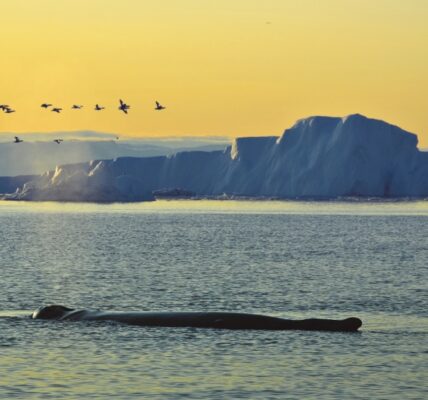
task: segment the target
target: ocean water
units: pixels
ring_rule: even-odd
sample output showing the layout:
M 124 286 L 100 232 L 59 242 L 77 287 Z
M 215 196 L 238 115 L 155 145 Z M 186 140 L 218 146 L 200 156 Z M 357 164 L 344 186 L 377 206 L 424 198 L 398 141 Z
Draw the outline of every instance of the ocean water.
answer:
M 153 203 L 104 205 L 0 202 L 0 398 L 81 399 L 318 399 L 422 399 L 428 396 L 428 202 L 340 202 L 161 201 Z M 50 302 L 71 307 L 110 310 L 188 310 L 253 312 L 288 318 L 323 317 L 333 318 L 358 317 L 364 321 L 360 333 L 238 331 L 136 327 L 110 323 L 61 322 L 32 320 L 27 317 L 32 310 Z

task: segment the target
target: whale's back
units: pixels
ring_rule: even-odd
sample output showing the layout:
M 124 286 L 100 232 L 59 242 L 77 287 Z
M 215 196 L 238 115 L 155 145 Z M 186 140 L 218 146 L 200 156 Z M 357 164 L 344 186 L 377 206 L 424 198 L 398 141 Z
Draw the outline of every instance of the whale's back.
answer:
M 64 306 L 58 305 L 47 305 L 49 306 L 45 306 L 41 307 L 35 311 L 33 313 L 31 317 L 34 319 L 59 319 L 64 316 L 64 314 L 73 310 L 73 309 Z

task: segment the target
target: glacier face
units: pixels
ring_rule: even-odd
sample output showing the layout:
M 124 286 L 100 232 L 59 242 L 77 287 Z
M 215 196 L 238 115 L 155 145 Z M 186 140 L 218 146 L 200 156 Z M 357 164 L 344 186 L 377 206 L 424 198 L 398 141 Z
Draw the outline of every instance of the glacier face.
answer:
M 106 201 L 140 201 L 153 199 L 152 191 L 168 188 L 179 188 L 204 196 L 222 195 L 279 197 L 284 198 L 333 198 L 342 196 L 387 197 L 428 197 L 428 153 L 417 150 L 417 136 L 398 127 L 379 120 L 370 119 L 358 114 L 353 114 L 342 118 L 314 116 L 300 120 L 280 137 L 261 137 L 239 138 L 224 151 L 187 151 L 168 156 L 140 158 L 125 157 L 109 160 L 62 166 L 26 184 L 9 198 L 31 200 Z

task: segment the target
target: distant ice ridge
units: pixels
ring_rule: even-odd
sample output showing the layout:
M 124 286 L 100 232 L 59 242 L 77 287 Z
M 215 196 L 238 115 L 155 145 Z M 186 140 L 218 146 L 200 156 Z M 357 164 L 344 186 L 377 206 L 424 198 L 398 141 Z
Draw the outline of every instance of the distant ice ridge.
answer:
M 299 120 L 279 137 L 238 138 L 224 151 L 203 152 L 199 151 L 183 152 L 168 156 L 140 158 L 127 157 L 59 167 L 26 184 L 9 198 L 31 200 L 114 201 L 139 201 L 153 199 L 151 192 L 165 188 L 181 188 L 203 196 L 218 196 L 223 195 L 253 197 L 302 198 L 332 198 L 348 196 L 377 197 L 428 197 L 428 153 L 418 151 L 417 136 L 385 122 L 354 114 L 343 118 L 315 116 Z

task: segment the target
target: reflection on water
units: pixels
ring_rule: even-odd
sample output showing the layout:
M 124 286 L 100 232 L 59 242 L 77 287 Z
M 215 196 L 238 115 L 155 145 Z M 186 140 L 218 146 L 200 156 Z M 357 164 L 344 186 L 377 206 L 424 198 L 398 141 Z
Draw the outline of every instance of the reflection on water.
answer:
M 370 201 L 354 199 L 353 201 L 285 201 L 259 200 L 255 201 L 245 200 L 210 200 L 158 200 L 153 202 L 131 203 L 98 204 L 84 203 L 32 202 L 20 202 L 0 201 L 0 213 L 8 213 L 23 212 L 32 213 L 105 213 L 180 213 L 186 213 L 190 214 L 201 213 L 225 213 L 234 214 L 238 213 L 267 214 L 320 214 L 371 215 L 419 215 L 428 216 L 428 201 L 402 201 L 398 200 L 380 201 Z
M 45 203 L 0 203 L 2 294 L 0 298 L 0 398 L 83 398 L 216 399 L 350 398 L 421 399 L 426 392 L 428 314 L 427 310 L 428 202 L 350 203 L 199 201 L 161 201 L 153 203 L 100 205 Z M 46 303 L 59 303 L 67 306 L 119 310 L 216 310 L 254 312 L 291 318 L 314 317 L 342 318 L 354 315 L 365 321 L 361 333 L 230 331 L 131 327 L 110 323 L 34 321 L 26 317 L 36 308 Z

